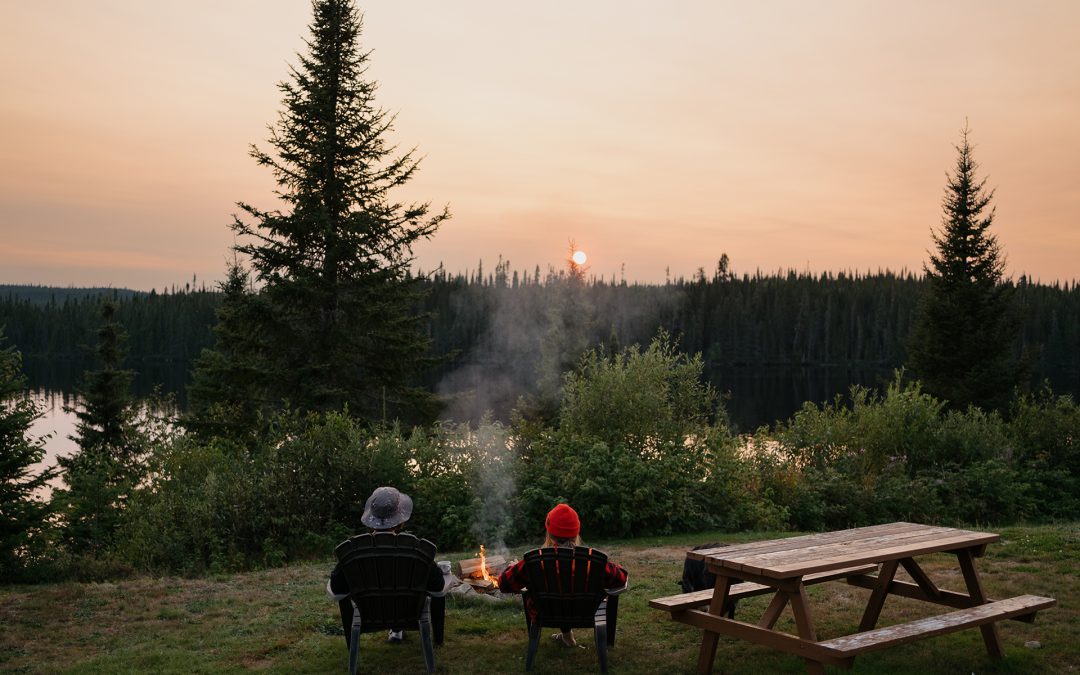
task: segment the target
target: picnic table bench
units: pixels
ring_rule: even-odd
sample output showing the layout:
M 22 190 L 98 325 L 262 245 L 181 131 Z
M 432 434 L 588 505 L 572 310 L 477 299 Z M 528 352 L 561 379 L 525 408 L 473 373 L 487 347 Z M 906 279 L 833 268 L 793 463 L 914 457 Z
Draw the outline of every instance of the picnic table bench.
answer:
M 651 607 L 670 612 L 673 619 L 704 630 L 697 672 L 710 674 L 720 634 L 744 639 L 804 658 L 810 673 L 823 673 L 825 664 L 849 668 L 857 654 L 979 626 L 988 653 L 997 659 L 1003 655 L 996 623 L 1008 619 L 1033 621 L 1036 612 L 1056 605 L 1054 598 L 1026 595 L 994 601 L 986 597 L 974 561 L 983 555 L 986 545 L 1001 540 L 994 534 L 900 522 L 890 524 L 687 552 L 688 557 L 701 560 L 716 577 L 716 588 L 650 600 Z M 818 638 L 806 592 L 807 585 L 840 579 L 872 591 L 856 634 L 824 640 Z M 891 594 L 956 608 L 953 612 L 880 628 L 875 628 L 885 600 Z M 914 558 L 929 553 L 955 553 L 968 593 L 940 589 Z M 757 624 L 723 616 L 723 610 L 734 599 L 771 593 L 775 594 Z M 790 603 L 798 635 L 775 630 L 776 623 Z M 915 583 L 893 578 L 901 566 Z

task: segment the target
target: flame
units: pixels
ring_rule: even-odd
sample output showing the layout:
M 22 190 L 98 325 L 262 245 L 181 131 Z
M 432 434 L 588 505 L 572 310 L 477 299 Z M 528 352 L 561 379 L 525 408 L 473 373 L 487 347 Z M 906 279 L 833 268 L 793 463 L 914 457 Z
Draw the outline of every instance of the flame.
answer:
M 493 576 L 489 573 L 486 558 L 485 547 L 481 543 L 479 552 L 479 556 L 481 563 L 480 568 L 480 572 L 483 579 L 492 583 L 495 588 L 498 588 L 498 583 L 497 578 Z

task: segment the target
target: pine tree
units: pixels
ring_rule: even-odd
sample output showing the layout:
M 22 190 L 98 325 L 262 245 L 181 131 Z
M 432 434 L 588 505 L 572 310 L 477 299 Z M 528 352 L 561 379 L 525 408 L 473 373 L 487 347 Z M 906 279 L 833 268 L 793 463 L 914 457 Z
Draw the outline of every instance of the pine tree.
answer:
M 183 424 L 189 430 L 205 436 L 241 436 L 257 427 L 259 413 L 271 409 L 274 402 L 268 399 L 262 373 L 253 358 L 261 351 L 260 335 L 255 329 L 258 323 L 260 296 L 251 290 L 249 273 L 235 260 L 229 265 L 226 280 L 221 283 L 222 299 L 217 311 L 217 322 L 214 326 L 215 345 L 214 349 L 204 349 L 194 363 L 193 381 L 188 389 L 189 409 Z
M 994 219 L 993 190 L 986 190 L 985 180 L 979 181 L 967 126 L 963 130 L 954 173 L 949 175 L 943 202 L 944 213 L 941 231 L 932 233 L 937 249 L 924 269 L 927 279 L 908 345 L 910 369 L 922 382 L 927 392 L 946 400 L 951 407 L 960 409 L 972 405 L 987 409 L 1004 409 L 1013 391 L 1026 377 L 1026 368 L 1014 355 L 1019 327 L 1019 319 L 1012 300 L 1014 287 L 1003 279 L 1005 262 L 995 235 L 989 231 Z
M 254 367 L 261 371 L 267 397 L 306 410 L 333 410 L 348 406 L 350 413 L 370 420 L 390 415 L 429 417 L 434 413 L 434 398 L 414 385 L 417 375 L 434 362 L 427 357 L 429 340 L 422 330 L 426 318 L 416 313 L 421 289 L 408 273 L 414 242 L 432 236 L 449 212 L 428 216 L 429 204 L 404 204 L 392 200 L 390 193 L 410 180 L 419 165 L 412 149 L 399 155 L 386 139 L 395 119 L 374 104 L 376 83 L 365 78 L 370 53 L 360 49 L 362 21 L 350 0 L 314 0 L 309 49 L 282 84 L 283 109 L 269 139 L 274 155 L 253 147 L 251 154 L 259 164 L 272 168 L 284 210 L 266 211 L 245 203 L 238 204 L 246 215 L 235 219 L 232 228 L 240 236 L 236 251 L 249 260 L 260 290 L 260 310 L 251 329 L 260 337 L 249 356 Z
M 77 416 L 76 433 L 72 438 L 80 448 L 73 456 L 59 458 L 66 487 L 55 492 L 53 501 L 64 518 L 64 538 L 74 552 L 99 553 L 109 546 L 121 521 L 126 502 L 143 475 L 142 450 L 130 391 L 135 372 L 123 368 L 127 336 L 123 328 L 115 319 L 115 304 L 106 300 L 101 311 L 103 322 L 97 330 L 97 343 L 93 350 L 99 364 L 98 370 L 85 372 L 78 391 L 81 406 L 68 409 Z
M 46 469 L 34 475 L 31 468 L 45 457 L 44 439 L 30 439 L 28 435 L 30 425 L 42 415 L 36 405 L 25 393 L 26 380 L 21 367 L 21 355 L 13 345 L 0 349 L 0 579 L 9 580 L 20 579 L 33 560 L 31 553 L 36 539 L 40 540 L 48 511 L 47 504 L 34 495 L 55 475 L 52 469 Z M 3 332 L 0 328 L 0 346 L 4 341 Z

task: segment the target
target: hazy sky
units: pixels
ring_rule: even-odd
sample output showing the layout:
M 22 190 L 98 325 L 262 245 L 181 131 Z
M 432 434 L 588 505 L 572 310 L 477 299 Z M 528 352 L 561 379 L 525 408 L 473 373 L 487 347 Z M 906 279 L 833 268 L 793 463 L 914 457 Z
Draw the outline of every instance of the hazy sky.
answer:
M 1008 256 L 1008 271 L 1047 281 L 1079 278 L 1080 243 L 1080 1 L 915 1 L 722 2 L 381 0 L 364 4 L 364 46 L 374 50 L 369 74 L 381 83 L 377 103 L 398 115 L 393 140 L 426 156 L 419 173 L 401 197 L 450 205 L 454 218 L 416 251 L 420 268 L 493 268 L 500 253 L 518 270 L 562 264 L 570 238 L 589 253 L 592 273 L 650 282 L 712 268 L 726 251 L 736 272 L 785 268 L 820 270 L 920 269 L 940 217 L 942 191 L 963 120 L 969 119 L 981 172 L 997 190 L 997 235 Z M 251 142 L 263 147 L 281 104 L 277 86 L 306 36 L 311 6 L 301 0 L 49 0 L 0 0 L 0 283 L 124 286 L 143 289 L 221 278 L 233 239 L 228 226 L 239 200 L 272 207 L 272 178 L 246 155 Z

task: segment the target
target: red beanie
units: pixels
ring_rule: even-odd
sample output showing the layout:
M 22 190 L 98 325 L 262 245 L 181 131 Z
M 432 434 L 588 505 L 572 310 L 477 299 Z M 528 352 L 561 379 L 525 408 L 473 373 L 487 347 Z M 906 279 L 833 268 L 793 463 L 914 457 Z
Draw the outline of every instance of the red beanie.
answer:
M 570 539 L 579 535 L 580 529 L 580 521 L 577 513 L 568 504 L 559 504 L 548 513 L 546 518 L 545 525 L 547 532 L 553 537 L 560 539 Z

